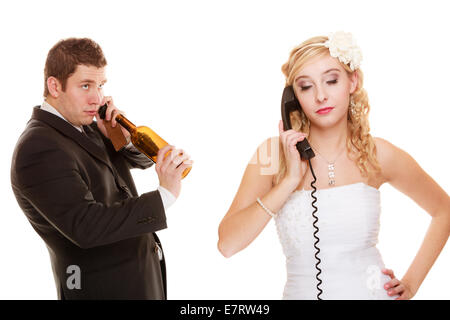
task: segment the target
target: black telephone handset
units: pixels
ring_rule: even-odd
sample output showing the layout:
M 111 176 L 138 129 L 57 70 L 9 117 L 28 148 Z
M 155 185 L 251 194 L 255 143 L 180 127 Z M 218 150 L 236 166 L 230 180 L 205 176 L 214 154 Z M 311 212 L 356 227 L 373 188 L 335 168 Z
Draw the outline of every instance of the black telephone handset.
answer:
M 318 219 L 316 215 L 317 209 L 315 205 L 317 201 L 317 197 L 314 195 L 317 190 L 314 184 L 317 180 L 312 167 L 310 158 L 314 158 L 315 154 L 306 138 L 296 144 L 296 146 L 302 160 L 307 160 L 314 180 L 310 183 L 313 190 L 310 195 L 313 199 L 312 204 L 313 209 L 312 215 L 314 219 L 313 226 L 315 230 L 313 235 L 316 240 L 314 246 L 316 250 L 315 257 L 317 261 L 315 265 L 317 271 L 316 278 L 318 282 L 316 286 L 318 290 L 317 299 L 322 300 L 320 296 L 323 292 L 320 286 L 322 281 L 319 277 L 322 271 L 319 267 L 321 261 L 318 255 L 321 251 L 317 245 L 319 243 L 319 239 L 317 236 L 319 229 L 317 226 Z M 284 130 L 292 129 L 290 118 L 290 112 L 301 109 L 301 105 L 296 97 L 292 86 L 288 86 L 284 88 L 282 97 L 281 112 Z
M 292 86 L 288 86 L 283 90 L 281 109 L 282 118 L 284 130 L 292 129 L 290 118 L 290 112 L 301 109 L 300 103 L 296 97 Z M 300 154 L 302 160 L 308 160 L 314 157 L 315 155 L 313 151 L 306 138 L 302 141 L 298 142 L 296 146 Z

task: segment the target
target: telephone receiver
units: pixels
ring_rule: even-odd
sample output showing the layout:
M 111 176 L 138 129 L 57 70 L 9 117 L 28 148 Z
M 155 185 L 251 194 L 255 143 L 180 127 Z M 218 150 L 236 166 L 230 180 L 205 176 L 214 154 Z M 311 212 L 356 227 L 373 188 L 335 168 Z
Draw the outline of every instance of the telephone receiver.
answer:
M 106 115 L 107 104 L 106 103 L 100 107 L 98 111 L 98 113 L 101 119 L 104 120 Z
M 318 300 L 322 300 L 319 296 L 324 292 L 320 287 L 322 281 L 319 277 L 322 271 L 319 266 L 321 260 L 318 255 L 321 249 L 317 246 L 320 240 L 317 235 L 319 229 L 317 225 L 318 218 L 315 214 L 317 213 L 318 209 L 315 205 L 317 198 L 315 195 L 316 190 L 315 183 L 317 179 L 311 164 L 311 158 L 315 157 L 315 154 L 306 138 L 305 139 L 297 143 L 296 146 L 302 160 L 307 160 L 309 163 L 309 168 L 313 177 L 311 184 L 312 189 L 311 196 L 314 199 L 311 204 L 313 208 L 312 215 L 314 219 L 313 224 L 314 231 L 312 236 L 315 238 L 314 247 L 316 250 L 315 257 L 317 261 L 315 265 L 317 271 L 316 278 L 318 282 L 316 286 L 318 291 L 317 298 Z M 290 118 L 290 113 L 293 111 L 301 110 L 301 105 L 296 97 L 292 86 L 288 86 L 284 88 L 281 105 L 281 111 L 284 130 L 292 129 Z
M 284 88 L 282 97 L 281 108 L 281 112 L 284 130 L 292 129 L 292 127 L 290 118 L 290 114 L 292 111 L 301 110 L 301 105 L 296 97 L 292 86 L 288 86 Z M 315 155 L 309 143 L 306 138 L 304 140 L 297 143 L 296 146 L 302 160 L 308 160 L 314 157 Z

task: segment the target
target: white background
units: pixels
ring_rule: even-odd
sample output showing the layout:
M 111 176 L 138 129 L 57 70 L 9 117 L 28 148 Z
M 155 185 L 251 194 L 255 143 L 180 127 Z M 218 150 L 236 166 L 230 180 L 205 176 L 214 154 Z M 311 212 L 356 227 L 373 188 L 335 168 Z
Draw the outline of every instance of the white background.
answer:
M 280 299 L 286 277 L 285 262 L 273 221 L 247 249 L 226 260 L 217 250 L 217 229 L 237 190 L 244 170 L 257 146 L 268 137 L 277 135 L 280 116 L 280 98 L 284 83 L 281 67 L 293 47 L 309 37 L 340 30 L 353 33 L 363 52 L 363 71 L 372 109 L 370 117 L 372 134 L 386 139 L 409 153 L 448 193 L 450 189 L 448 148 L 450 49 L 448 38 L 450 25 L 445 1 L 244 1 L 14 1 L 0 4 L 0 85 L 2 105 L 3 156 L 1 160 L 1 181 L 2 207 L 0 229 L 0 299 L 57 299 L 47 249 L 18 207 L 10 186 L 9 170 L 14 145 L 31 115 L 32 107 L 42 102 L 44 62 L 49 49 L 60 39 L 70 37 L 90 37 L 101 45 L 108 60 L 106 94 L 112 95 L 117 105 L 136 125 L 148 125 L 170 143 L 187 151 L 194 161 L 194 167 L 183 183 L 181 196 L 167 214 L 169 228 L 159 232 L 167 258 L 169 299 Z M 380 187 L 382 200 L 381 228 L 378 245 L 386 266 L 393 269 L 399 278 L 405 273 L 418 250 L 430 222 L 430 216 L 410 199 L 388 185 Z M 447 245 L 427 276 L 415 299 L 448 299 L 450 259 Z M 140 194 L 155 189 L 158 184 L 156 172 L 152 168 L 146 171 L 136 170 L 132 172 Z

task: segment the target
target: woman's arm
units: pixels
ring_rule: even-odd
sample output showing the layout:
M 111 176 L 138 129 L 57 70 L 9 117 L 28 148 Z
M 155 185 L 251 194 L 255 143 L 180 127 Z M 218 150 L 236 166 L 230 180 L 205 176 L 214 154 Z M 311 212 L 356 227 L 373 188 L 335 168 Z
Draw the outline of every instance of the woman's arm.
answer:
M 389 286 L 394 288 L 388 291 L 392 291 L 392 295 L 404 292 L 404 296 L 399 298 L 411 298 L 417 291 L 429 271 L 439 255 L 448 239 L 450 231 L 450 199 L 446 192 L 425 172 L 409 154 L 391 144 L 385 140 L 376 138 L 377 156 L 381 166 L 383 177 L 394 187 L 409 197 L 428 213 L 432 218 L 431 222 L 422 244 L 412 263 L 400 282 L 394 278 Z
M 278 137 L 270 138 L 260 145 L 246 169 L 239 188 L 235 197 L 228 211 L 219 226 L 219 232 L 218 249 L 225 257 L 229 257 L 248 246 L 260 233 L 268 223 L 271 217 L 266 213 L 256 201 L 259 196 L 262 203 L 274 213 L 280 209 L 289 196 L 297 186 L 285 180 L 281 182 L 276 186 L 272 188 L 272 179 L 278 168 Z M 267 164 L 262 157 L 266 159 L 270 160 L 270 166 L 276 169 L 271 172 L 267 172 Z

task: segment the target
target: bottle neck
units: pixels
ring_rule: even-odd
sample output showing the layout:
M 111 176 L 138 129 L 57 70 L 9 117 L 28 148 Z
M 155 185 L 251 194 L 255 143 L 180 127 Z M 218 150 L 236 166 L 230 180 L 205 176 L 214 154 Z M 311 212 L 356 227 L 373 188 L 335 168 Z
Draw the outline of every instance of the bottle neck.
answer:
M 121 114 L 119 114 L 118 116 L 117 114 L 116 120 L 118 123 L 131 133 L 135 131 L 136 130 L 136 126 L 134 124 Z

